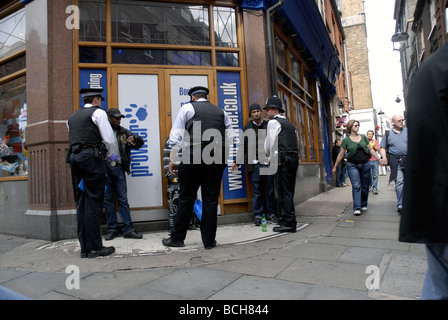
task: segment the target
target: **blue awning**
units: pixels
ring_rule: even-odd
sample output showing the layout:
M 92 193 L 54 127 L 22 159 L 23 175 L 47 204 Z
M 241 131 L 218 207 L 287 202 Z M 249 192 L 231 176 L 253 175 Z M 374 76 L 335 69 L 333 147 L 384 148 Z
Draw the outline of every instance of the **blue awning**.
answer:
M 329 87 L 328 93 L 333 92 L 335 88 L 331 88 L 336 80 L 336 77 L 340 72 L 341 63 L 329 35 L 321 15 L 316 4 L 315 0 L 286 0 L 284 4 L 277 10 L 277 14 L 285 18 L 287 27 L 294 30 L 298 34 L 294 38 L 302 45 L 307 48 L 313 58 L 318 65 L 315 75 L 321 79 L 328 82 Z
M 273 5 L 279 1 L 277 0 L 238 0 L 238 2 L 239 6 L 243 9 L 259 10 L 261 9 L 266 10 Z

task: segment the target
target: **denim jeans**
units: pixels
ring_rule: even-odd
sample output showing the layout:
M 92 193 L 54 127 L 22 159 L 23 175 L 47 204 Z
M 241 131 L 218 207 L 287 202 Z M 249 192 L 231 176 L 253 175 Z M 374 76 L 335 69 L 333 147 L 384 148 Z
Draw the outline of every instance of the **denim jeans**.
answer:
M 125 172 L 120 165 L 112 167 L 108 166 L 106 184 L 107 188 L 104 201 L 105 205 L 105 211 L 108 229 L 109 232 L 118 232 L 118 224 L 115 209 L 115 204 L 114 193 L 117 201 L 119 213 L 124 226 L 122 227 L 123 234 L 127 234 L 135 230 L 131 219 L 129 206 L 127 196 L 127 188 Z
M 343 164 L 341 163 L 339 163 L 337 167 L 336 178 L 336 186 L 339 187 L 343 187 L 342 177 L 343 175 Z
M 448 299 L 448 243 L 432 243 L 426 245 L 428 269 L 426 275 L 422 292 L 422 300 L 444 300 Z
M 347 161 L 346 165 L 349 177 L 351 181 L 352 185 L 353 209 L 358 210 L 363 207 L 367 207 L 368 196 L 369 194 L 370 170 L 370 165 L 368 161 L 364 164 L 354 164 Z
M 404 176 L 404 172 L 401 168 L 400 165 L 398 165 L 396 181 L 395 182 L 395 188 L 397 199 L 397 207 L 401 207 L 403 204 L 403 194 Z
M 250 174 L 250 177 L 253 189 L 253 210 L 255 217 L 261 217 L 264 212 L 268 219 L 271 215 L 275 215 L 277 210 L 275 197 L 274 184 L 274 175 L 260 175 L 260 165 L 256 165 L 254 169 Z
M 370 166 L 371 174 L 370 186 L 372 186 L 372 191 L 375 190 L 377 190 L 378 182 L 379 160 L 375 160 L 373 161 L 369 161 Z

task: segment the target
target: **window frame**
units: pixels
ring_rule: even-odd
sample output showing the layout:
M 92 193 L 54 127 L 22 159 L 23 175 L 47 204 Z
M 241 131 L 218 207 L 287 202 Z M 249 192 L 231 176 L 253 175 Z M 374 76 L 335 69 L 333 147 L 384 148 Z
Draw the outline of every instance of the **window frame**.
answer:
M 282 41 L 285 47 L 284 51 L 285 55 L 284 59 L 280 59 L 275 51 L 277 93 L 284 103 L 286 108 L 288 109 L 285 115 L 296 127 L 299 141 L 299 157 L 302 164 L 315 164 L 320 163 L 320 157 L 318 145 L 318 130 L 317 126 L 318 122 L 317 99 L 316 81 L 313 80 L 313 73 L 299 52 L 295 49 L 293 41 L 284 35 L 280 27 L 274 24 L 274 35 L 275 41 Z M 291 57 L 294 57 L 299 63 L 299 69 L 297 74 L 301 76 L 298 82 L 293 75 Z M 278 64 L 277 61 L 282 61 L 286 58 L 285 67 Z M 313 127 L 309 128 L 311 116 Z M 303 110 L 303 115 L 304 119 L 301 119 L 301 110 Z M 295 92 L 294 88 L 297 88 L 300 93 Z M 302 151 L 305 150 L 305 157 Z M 305 146 L 302 145 L 305 141 Z M 277 48 L 274 44 L 275 50 Z

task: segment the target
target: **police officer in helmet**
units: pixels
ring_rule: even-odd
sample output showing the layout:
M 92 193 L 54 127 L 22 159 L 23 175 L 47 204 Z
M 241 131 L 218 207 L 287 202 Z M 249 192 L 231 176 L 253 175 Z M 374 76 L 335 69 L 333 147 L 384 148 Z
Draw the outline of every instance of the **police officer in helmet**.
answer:
M 69 141 L 69 150 L 67 160 L 70 164 L 77 209 L 77 231 L 81 249 L 81 258 L 93 258 L 110 255 L 115 251 L 114 247 L 103 247 L 100 228 L 100 219 L 104 198 L 106 178 L 106 168 L 105 161 L 106 157 L 111 156 L 110 151 L 116 142 L 105 110 L 101 108 L 101 101 L 105 99 L 101 96 L 102 90 L 88 88 L 79 90 L 85 105 L 72 114 L 68 119 Z

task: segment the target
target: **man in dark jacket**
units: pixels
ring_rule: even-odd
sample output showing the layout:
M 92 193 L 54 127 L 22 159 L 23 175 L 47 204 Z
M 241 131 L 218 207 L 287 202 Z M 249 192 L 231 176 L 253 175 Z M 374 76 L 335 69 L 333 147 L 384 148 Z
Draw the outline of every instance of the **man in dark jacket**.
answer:
M 404 203 L 400 225 L 399 240 L 405 242 L 425 243 L 427 249 L 428 269 L 423 288 L 422 299 L 448 299 L 448 144 L 448 140 L 446 136 L 448 131 L 448 42 L 426 59 L 418 70 L 410 84 L 407 107 L 408 148 L 404 188 Z
M 118 224 L 115 209 L 115 203 L 114 194 L 117 200 L 119 213 L 123 223 L 122 231 L 125 238 L 141 239 L 143 236 L 135 231 L 130 214 L 130 208 L 127 197 L 127 188 L 125 172 L 130 174 L 131 149 L 140 149 L 144 144 L 143 138 L 120 126 L 121 120 L 125 116 L 116 108 L 109 108 L 107 111 L 108 118 L 113 130 L 117 143 L 115 152 L 116 158 L 109 158 L 107 162 L 107 177 L 106 184 L 107 188 L 104 201 L 108 230 L 105 240 L 113 240 L 118 234 Z
M 249 109 L 250 119 L 243 129 L 244 135 L 244 148 L 242 145 L 238 150 L 235 163 L 232 167 L 232 172 L 237 171 L 239 164 L 244 162 L 252 184 L 253 194 L 253 210 L 256 227 L 261 225 L 262 215 L 265 214 L 268 221 L 274 224 L 278 224 L 278 219 L 276 215 L 277 209 L 274 187 L 274 175 L 260 175 L 260 168 L 267 167 L 267 160 L 264 149 L 264 138 L 266 134 L 267 121 L 262 118 L 262 111 L 259 104 L 252 104 Z

